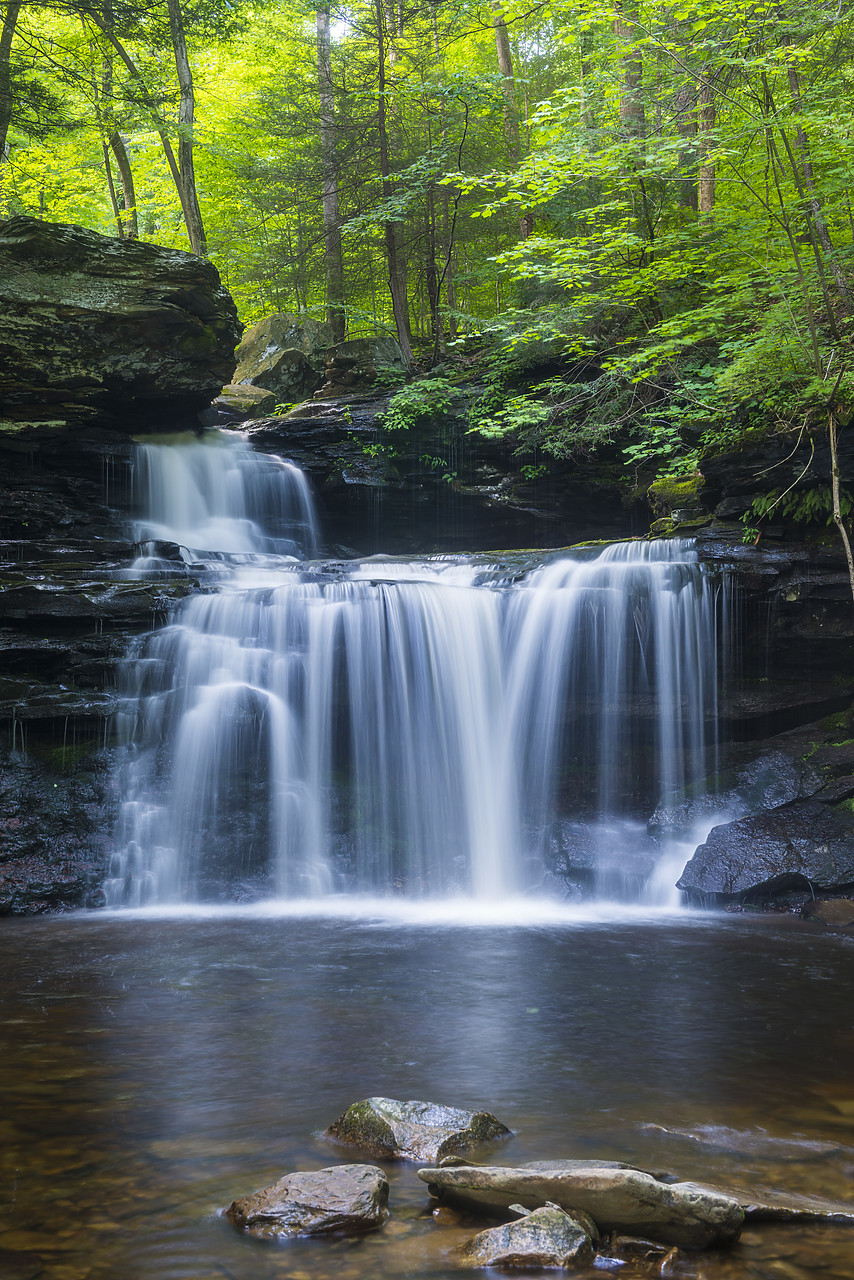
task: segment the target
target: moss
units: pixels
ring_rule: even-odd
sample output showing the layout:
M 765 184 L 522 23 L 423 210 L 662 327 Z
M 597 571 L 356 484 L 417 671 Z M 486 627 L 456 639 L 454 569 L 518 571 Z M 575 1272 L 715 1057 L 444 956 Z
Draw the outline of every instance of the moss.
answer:
M 698 472 L 687 476 L 667 477 L 659 478 L 650 485 L 647 491 L 647 497 L 654 511 L 663 515 L 669 515 L 674 509 L 695 506 L 698 502 L 700 493 L 705 483 L 705 478 Z

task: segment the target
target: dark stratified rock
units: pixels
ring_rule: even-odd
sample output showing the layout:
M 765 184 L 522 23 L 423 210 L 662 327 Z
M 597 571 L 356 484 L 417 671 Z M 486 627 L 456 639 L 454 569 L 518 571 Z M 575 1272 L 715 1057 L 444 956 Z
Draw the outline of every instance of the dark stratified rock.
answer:
M 530 1213 L 518 1221 L 483 1231 L 461 1248 L 458 1255 L 460 1263 L 467 1268 L 482 1268 L 493 1267 L 523 1269 L 585 1267 L 592 1261 L 594 1240 L 599 1236 L 595 1226 L 585 1215 L 571 1215 L 556 1206 L 546 1206 Z
M 511 1131 L 487 1111 L 473 1112 L 422 1101 L 405 1101 L 374 1097 L 353 1104 L 326 1131 L 326 1136 L 360 1149 L 380 1159 L 439 1160 L 449 1155 L 465 1153 L 485 1143 L 507 1136 Z
M 791 890 L 842 891 L 854 885 L 854 816 L 810 799 L 780 806 L 776 809 L 715 827 L 686 866 L 677 885 L 694 901 L 726 903 L 737 900 L 768 901 Z
M 233 1202 L 226 1211 L 226 1217 L 238 1228 L 261 1239 L 324 1234 L 359 1234 L 382 1227 L 388 1216 L 387 1205 L 390 1186 L 383 1172 L 374 1166 L 362 1164 L 346 1164 L 311 1172 L 295 1172 L 287 1175 L 271 1186 Z
M 444 1202 L 488 1215 L 505 1214 L 514 1203 L 533 1210 L 548 1201 L 571 1213 L 580 1211 L 592 1218 L 601 1232 L 613 1231 L 644 1236 L 686 1249 L 701 1249 L 731 1244 L 738 1238 L 745 1216 L 736 1199 L 690 1183 L 663 1184 L 650 1174 L 626 1167 L 575 1161 L 553 1162 L 514 1167 L 465 1167 L 420 1169 L 418 1174 L 434 1197 Z
M 333 344 L 333 335 L 329 326 L 312 320 L 308 317 L 277 313 L 260 321 L 247 331 L 237 351 L 237 366 L 233 380 L 235 384 L 248 384 L 271 391 L 279 403 L 293 403 L 303 400 L 319 388 L 322 382 L 327 350 Z
M 212 264 L 191 254 L 134 241 L 108 237 L 77 227 L 18 216 L 0 223 L 0 431 L 13 431 L 29 425 L 73 426 L 102 424 L 128 431 L 152 423 L 160 428 L 194 416 L 230 381 L 240 326 L 233 302 Z

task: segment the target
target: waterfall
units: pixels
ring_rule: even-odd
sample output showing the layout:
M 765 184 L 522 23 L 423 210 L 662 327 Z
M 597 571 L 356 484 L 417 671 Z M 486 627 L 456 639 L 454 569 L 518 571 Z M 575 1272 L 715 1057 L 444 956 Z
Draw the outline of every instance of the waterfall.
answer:
M 627 544 L 555 555 L 539 566 L 449 558 L 407 562 L 381 558 L 330 565 L 295 558 L 317 547 L 309 495 L 299 473 L 218 434 L 218 440 L 140 446 L 141 537 L 172 541 L 228 565 L 209 590 L 186 599 L 169 625 L 145 637 L 127 665 L 128 756 L 121 781 L 123 800 L 108 893 L 114 903 L 180 902 L 257 896 L 314 899 L 333 894 L 473 897 L 484 901 L 530 892 L 647 893 L 662 851 L 648 839 L 641 821 L 661 796 L 703 778 L 715 745 L 717 611 L 720 588 L 685 541 Z

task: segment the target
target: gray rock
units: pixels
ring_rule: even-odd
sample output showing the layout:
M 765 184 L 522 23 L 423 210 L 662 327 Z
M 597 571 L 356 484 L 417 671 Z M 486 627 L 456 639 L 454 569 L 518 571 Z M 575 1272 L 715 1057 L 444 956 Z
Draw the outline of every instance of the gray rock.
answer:
M 461 1265 L 470 1268 L 503 1267 L 538 1269 L 547 1267 L 567 1269 L 589 1265 L 593 1256 L 593 1241 L 599 1236 L 594 1224 L 582 1215 L 571 1216 L 556 1206 L 548 1206 L 533 1211 L 521 1220 L 483 1231 L 460 1249 L 458 1256 Z
M 704 1189 L 734 1198 L 738 1201 L 745 1215 L 745 1221 L 769 1221 L 854 1222 L 854 1204 L 811 1195 L 761 1188 L 724 1188 L 704 1185 Z
M 263 387 L 250 384 L 236 384 L 232 383 L 224 387 L 213 405 L 221 407 L 229 412 L 233 420 L 246 420 L 265 417 L 274 414 L 277 402 L 275 393 Z
M 380 1159 L 440 1160 L 445 1156 L 467 1152 L 480 1145 L 508 1135 L 511 1131 L 488 1112 L 473 1112 L 422 1101 L 405 1101 L 374 1097 L 353 1104 L 326 1131 L 326 1136 L 360 1149 Z
M 386 1220 L 389 1185 L 384 1173 L 373 1165 L 349 1164 L 326 1168 L 315 1172 L 293 1172 L 271 1186 L 233 1202 L 226 1211 L 226 1216 L 236 1227 L 261 1239 L 334 1233 L 357 1234 L 380 1228 Z
M 731 1244 L 738 1238 L 745 1216 L 737 1200 L 691 1183 L 664 1184 L 645 1172 L 592 1163 L 584 1166 L 574 1162 L 549 1162 L 549 1167 L 478 1167 L 418 1170 L 418 1176 L 427 1183 L 431 1194 L 444 1202 L 485 1213 L 504 1213 L 514 1202 L 533 1209 L 549 1200 L 570 1213 L 580 1211 L 590 1216 L 600 1230 L 645 1236 L 687 1249 L 699 1249 Z
M 340 343 L 330 350 L 327 364 L 326 379 L 322 394 L 331 394 L 356 387 L 373 385 L 384 375 L 399 376 L 402 381 L 405 369 L 401 348 L 394 338 L 384 335 L 377 335 L 371 338 L 359 338 Z
M 237 363 L 233 384 L 249 384 L 269 390 L 278 402 L 291 402 L 309 397 L 321 384 L 327 349 L 333 342 L 332 330 L 326 325 L 316 322 L 305 316 L 277 313 L 258 322 L 245 335 L 236 353 Z
M 803 800 L 781 806 L 776 809 L 715 827 L 686 866 L 677 886 L 696 901 L 770 900 L 790 890 L 809 888 L 835 892 L 854 885 L 854 815 L 833 810 L 816 801 Z
M 131 432 L 153 421 L 165 426 L 203 410 L 230 379 L 240 327 L 233 302 L 212 264 L 189 253 L 101 235 L 81 228 L 20 216 L 0 222 L 0 431 L 14 431 L 33 423 L 55 428 L 99 424 Z
M 668 797 L 658 807 L 650 819 L 649 830 L 657 834 L 686 832 L 700 819 L 717 815 L 726 816 L 734 820 L 815 795 L 825 783 L 821 775 L 796 749 L 792 754 L 779 750 L 765 753 L 747 764 L 704 779 L 694 790 Z

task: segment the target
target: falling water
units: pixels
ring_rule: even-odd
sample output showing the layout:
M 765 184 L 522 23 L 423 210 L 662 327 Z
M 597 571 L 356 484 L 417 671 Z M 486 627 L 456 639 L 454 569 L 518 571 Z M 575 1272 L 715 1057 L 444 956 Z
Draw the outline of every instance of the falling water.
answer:
M 294 560 L 317 546 L 309 498 L 300 473 L 220 436 L 215 441 L 141 447 L 142 537 L 165 539 L 225 559 L 230 569 L 209 592 L 188 598 L 169 625 L 147 637 L 128 665 L 129 755 L 122 782 L 124 798 L 110 885 L 113 902 L 176 902 L 257 896 L 313 899 L 336 893 L 491 898 L 585 886 L 588 892 L 648 894 L 662 850 L 652 846 L 640 821 L 662 795 L 703 777 L 715 746 L 717 585 L 686 542 L 626 544 L 568 554 L 538 566 L 442 559 L 408 563 L 378 559 L 326 566 Z

